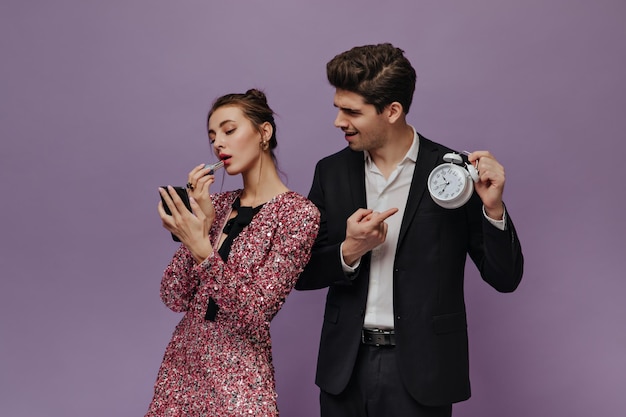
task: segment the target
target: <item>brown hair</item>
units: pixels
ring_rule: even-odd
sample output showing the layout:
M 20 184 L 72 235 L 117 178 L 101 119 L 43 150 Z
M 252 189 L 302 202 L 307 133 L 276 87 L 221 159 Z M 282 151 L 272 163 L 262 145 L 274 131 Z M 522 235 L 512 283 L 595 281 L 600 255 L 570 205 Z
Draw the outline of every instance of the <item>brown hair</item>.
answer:
M 332 86 L 361 95 L 367 104 L 373 104 L 380 115 L 386 106 L 394 102 L 399 102 L 402 106 L 405 114 L 408 113 L 412 100 L 417 76 L 415 70 L 405 56 L 403 50 L 395 47 L 389 43 L 359 46 L 337 55 L 327 63 L 327 78 Z
M 269 147 L 272 159 L 276 159 L 273 151 L 277 146 L 277 142 L 276 133 L 277 129 L 274 119 L 274 112 L 269 106 L 265 95 L 262 91 L 255 89 L 250 89 L 243 94 L 239 93 L 231 94 L 227 94 L 217 98 L 213 103 L 207 117 L 207 127 L 209 119 L 218 108 L 226 106 L 236 106 L 240 108 L 244 114 L 252 123 L 259 132 L 261 132 L 261 125 L 266 122 L 270 123 L 272 127 L 272 135 L 269 141 Z

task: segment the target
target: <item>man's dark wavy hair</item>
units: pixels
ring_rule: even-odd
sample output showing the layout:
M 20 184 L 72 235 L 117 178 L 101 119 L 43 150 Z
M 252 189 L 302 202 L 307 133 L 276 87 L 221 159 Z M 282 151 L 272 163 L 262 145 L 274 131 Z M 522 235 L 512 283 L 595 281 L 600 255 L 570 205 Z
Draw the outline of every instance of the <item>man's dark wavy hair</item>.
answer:
M 378 114 L 382 113 L 383 109 L 393 102 L 399 102 L 402 106 L 405 114 L 407 114 L 411 105 L 417 77 L 415 69 L 404 55 L 404 51 L 388 43 L 369 45 L 355 47 L 334 57 L 327 65 L 327 78 L 331 85 L 338 89 L 346 90 L 360 95 L 364 98 L 366 103 L 374 105 Z

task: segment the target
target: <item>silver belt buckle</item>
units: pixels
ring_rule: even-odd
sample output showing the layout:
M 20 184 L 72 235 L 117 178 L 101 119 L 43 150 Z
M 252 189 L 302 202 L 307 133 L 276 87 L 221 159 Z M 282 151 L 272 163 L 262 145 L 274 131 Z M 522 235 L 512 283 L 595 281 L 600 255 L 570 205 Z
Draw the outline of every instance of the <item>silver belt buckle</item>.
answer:
M 385 336 L 391 335 L 395 332 L 392 330 L 388 330 L 375 328 L 373 329 L 362 329 L 362 343 L 366 344 L 366 332 L 368 333 L 368 337 L 370 337 L 373 344 L 378 347 L 382 345 L 385 345 L 384 340 L 385 342 Z

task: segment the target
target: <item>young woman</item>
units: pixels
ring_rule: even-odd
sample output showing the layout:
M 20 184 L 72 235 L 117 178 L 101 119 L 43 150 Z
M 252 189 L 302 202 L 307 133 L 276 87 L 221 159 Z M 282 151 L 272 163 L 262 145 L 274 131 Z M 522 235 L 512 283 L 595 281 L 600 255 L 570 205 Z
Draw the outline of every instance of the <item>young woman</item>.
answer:
M 188 175 L 188 190 L 192 211 L 187 210 L 182 201 L 171 187 L 158 189 L 172 214 L 167 215 L 161 202 L 157 208 L 164 227 L 183 242 L 164 272 L 160 292 L 163 302 L 173 311 L 185 313 L 167 347 L 155 384 L 155 392 L 146 417 L 191 416 L 277 416 L 274 370 L 271 356 L 270 323 L 282 305 L 308 260 L 319 226 L 319 211 L 309 200 L 287 188 L 278 176 L 273 149 L 277 146 L 275 122 L 264 93 L 254 89 L 242 94 L 229 94 L 216 99 L 208 115 L 208 133 L 213 149 L 229 175 L 242 175 L 243 189 L 210 195 L 209 190 L 215 179 L 212 171 L 203 164 L 195 167 Z

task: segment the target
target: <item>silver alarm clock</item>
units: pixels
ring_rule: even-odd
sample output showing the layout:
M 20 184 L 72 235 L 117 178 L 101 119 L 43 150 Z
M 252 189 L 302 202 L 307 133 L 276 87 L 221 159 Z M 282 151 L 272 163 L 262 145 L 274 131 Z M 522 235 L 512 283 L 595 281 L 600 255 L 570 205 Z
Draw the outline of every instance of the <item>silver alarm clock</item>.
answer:
M 434 168 L 429 175 L 427 184 L 429 192 L 434 202 L 443 207 L 448 209 L 452 209 L 460 207 L 466 203 L 472 196 L 474 188 L 474 183 L 479 181 L 478 170 L 472 165 L 464 162 L 461 156 L 456 153 L 446 153 L 443 158 L 446 163 L 441 164 Z

